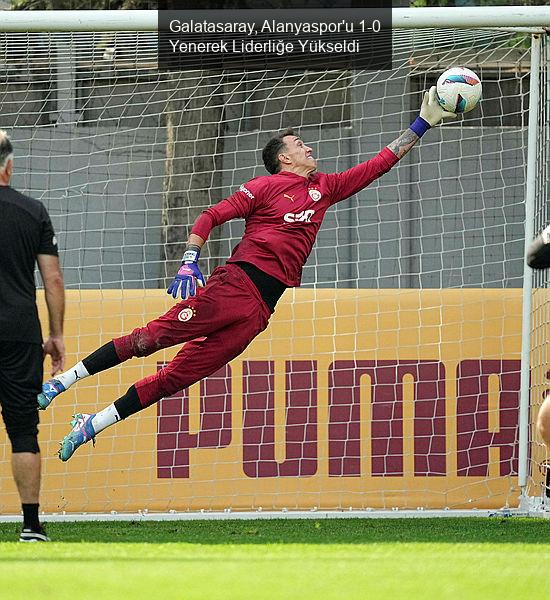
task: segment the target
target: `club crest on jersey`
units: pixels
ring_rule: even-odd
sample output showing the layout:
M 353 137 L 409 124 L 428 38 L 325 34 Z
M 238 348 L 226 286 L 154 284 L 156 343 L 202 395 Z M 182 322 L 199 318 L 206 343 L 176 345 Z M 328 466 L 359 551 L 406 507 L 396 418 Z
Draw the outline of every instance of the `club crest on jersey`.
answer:
M 178 316 L 178 320 L 182 321 L 183 322 L 189 321 L 190 319 L 196 315 L 196 311 L 192 308 L 188 307 L 179 312 Z
M 308 192 L 311 199 L 316 202 L 321 199 L 322 194 L 321 193 L 319 190 L 315 189 L 309 189 Z

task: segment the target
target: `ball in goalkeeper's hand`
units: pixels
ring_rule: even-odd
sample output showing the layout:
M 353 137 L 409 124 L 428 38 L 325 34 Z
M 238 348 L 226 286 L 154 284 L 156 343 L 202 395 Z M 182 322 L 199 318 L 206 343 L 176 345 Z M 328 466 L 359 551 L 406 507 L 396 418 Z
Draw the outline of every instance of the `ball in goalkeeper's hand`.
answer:
M 438 102 L 446 111 L 454 113 L 465 113 L 474 109 L 480 101 L 482 93 L 482 87 L 480 79 L 473 71 L 464 67 L 453 67 L 442 73 L 438 80 L 436 85 Z

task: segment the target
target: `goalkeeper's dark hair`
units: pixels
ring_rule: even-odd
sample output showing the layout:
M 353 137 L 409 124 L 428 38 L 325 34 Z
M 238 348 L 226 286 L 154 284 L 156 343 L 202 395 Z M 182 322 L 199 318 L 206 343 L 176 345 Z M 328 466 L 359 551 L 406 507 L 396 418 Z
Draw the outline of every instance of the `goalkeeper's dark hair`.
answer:
M 0 171 L 6 166 L 7 159 L 13 154 L 13 147 L 10 139 L 8 135 L 4 130 L 0 130 Z
M 265 168 L 271 174 L 277 174 L 280 170 L 280 165 L 278 156 L 285 144 L 283 138 L 287 136 L 297 136 L 293 129 L 288 128 L 280 134 L 271 138 L 263 149 L 262 156 Z

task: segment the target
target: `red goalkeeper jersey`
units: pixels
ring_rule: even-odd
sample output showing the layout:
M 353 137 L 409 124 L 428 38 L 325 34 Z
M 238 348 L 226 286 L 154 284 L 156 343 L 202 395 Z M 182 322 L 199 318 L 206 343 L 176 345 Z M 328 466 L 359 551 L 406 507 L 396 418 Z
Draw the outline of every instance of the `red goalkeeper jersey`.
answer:
M 314 173 L 308 178 L 286 171 L 277 174 L 254 178 L 229 197 L 203 212 L 196 221 L 191 231 L 206 241 L 212 228 L 235 218 L 244 218 L 246 223 L 245 231 L 240 242 L 234 249 L 228 262 L 245 262 L 250 263 L 290 287 L 298 286 L 301 280 L 302 270 L 311 251 L 326 211 L 330 206 L 355 194 L 392 168 L 399 159 L 389 148 L 385 148 L 374 157 L 343 172 L 330 174 Z

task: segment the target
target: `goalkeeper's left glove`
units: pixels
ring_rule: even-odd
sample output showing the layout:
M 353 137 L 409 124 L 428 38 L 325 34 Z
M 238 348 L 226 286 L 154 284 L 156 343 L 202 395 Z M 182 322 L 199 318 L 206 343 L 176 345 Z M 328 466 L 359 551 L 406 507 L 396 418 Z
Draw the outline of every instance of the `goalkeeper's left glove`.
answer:
M 205 287 L 205 280 L 198 266 L 198 260 L 200 256 L 200 247 L 195 245 L 188 245 L 182 259 L 182 264 L 178 272 L 168 288 L 167 293 L 172 295 L 176 299 L 180 295 L 183 300 L 196 295 L 197 287 Z
M 447 111 L 442 108 L 437 99 L 436 87 L 432 86 L 429 91 L 424 94 L 424 96 L 420 111 L 420 116 L 411 124 L 410 129 L 420 137 L 430 128 L 437 125 L 445 119 L 456 118 L 456 114 Z

